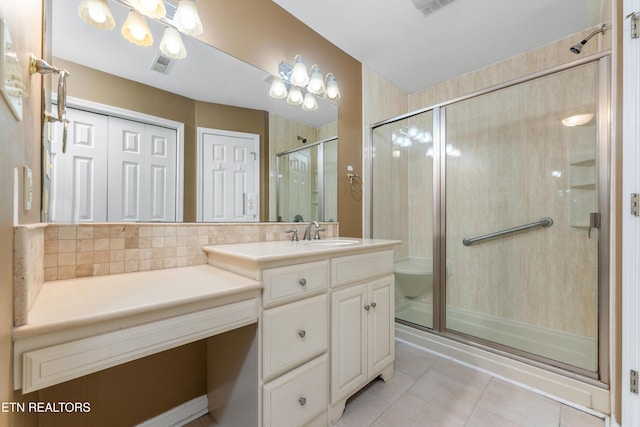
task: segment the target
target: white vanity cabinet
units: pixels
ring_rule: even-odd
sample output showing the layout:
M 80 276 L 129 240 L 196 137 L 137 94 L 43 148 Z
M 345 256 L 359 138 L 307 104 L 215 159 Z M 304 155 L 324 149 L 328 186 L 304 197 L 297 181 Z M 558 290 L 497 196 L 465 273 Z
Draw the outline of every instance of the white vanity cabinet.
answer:
M 329 260 L 316 261 L 264 269 L 261 274 L 265 289 L 263 294 L 262 333 L 263 427 L 303 426 L 313 423 L 326 426 L 328 402 L 328 363 L 327 359 L 329 324 L 328 314 Z
M 380 374 L 386 381 L 393 375 L 394 349 L 394 278 L 392 274 L 393 260 L 393 251 L 381 251 L 332 259 L 331 324 L 331 397 L 330 422 L 335 422 L 341 417 L 347 398 Z
M 263 282 L 262 308 L 259 322 L 260 348 L 261 418 L 263 427 L 330 427 L 342 416 L 346 399 L 380 374 L 386 381 L 393 375 L 394 349 L 394 306 L 393 247 L 398 241 L 367 239 L 327 239 L 319 242 L 298 242 L 282 241 L 208 246 L 204 248 L 210 264 Z

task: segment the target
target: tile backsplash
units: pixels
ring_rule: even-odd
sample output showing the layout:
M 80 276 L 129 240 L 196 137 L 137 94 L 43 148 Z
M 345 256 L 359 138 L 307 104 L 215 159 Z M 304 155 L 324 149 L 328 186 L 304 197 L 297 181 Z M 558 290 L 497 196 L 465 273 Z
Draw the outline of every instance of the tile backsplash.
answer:
M 264 241 L 287 240 L 291 236 L 284 231 L 290 228 L 297 228 L 302 236 L 304 223 L 205 224 L 191 223 L 176 224 L 172 223 L 144 224 L 121 223 L 115 224 L 96 223 L 75 225 L 41 224 L 15 227 L 14 236 L 14 322 L 16 326 L 25 324 L 28 310 L 45 282 L 84 277 L 152 270 L 206 264 L 207 259 L 201 247 L 205 245 Z M 338 236 L 339 227 L 337 223 L 323 224 L 325 237 Z

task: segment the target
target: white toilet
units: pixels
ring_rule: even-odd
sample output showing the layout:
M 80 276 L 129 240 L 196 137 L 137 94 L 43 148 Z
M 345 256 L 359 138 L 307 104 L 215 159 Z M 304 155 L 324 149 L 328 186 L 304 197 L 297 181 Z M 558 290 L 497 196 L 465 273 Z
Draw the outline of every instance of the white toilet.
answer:
M 414 299 L 427 294 L 431 294 L 433 282 L 432 269 L 432 259 L 416 257 L 408 257 L 394 262 L 394 273 L 397 285 L 405 297 L 409 299 Z

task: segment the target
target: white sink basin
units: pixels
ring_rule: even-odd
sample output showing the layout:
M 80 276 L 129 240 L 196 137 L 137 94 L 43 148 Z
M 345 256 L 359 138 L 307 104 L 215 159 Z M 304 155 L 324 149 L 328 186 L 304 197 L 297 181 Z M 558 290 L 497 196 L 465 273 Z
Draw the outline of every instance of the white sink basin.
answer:
M 303 241 L 307 245 L 323 247 L 338 246 L 346 246 L 358 244 L 359 242 L 355 240 L 337 239 L 332 239 L 328 240 L 319 240 Z

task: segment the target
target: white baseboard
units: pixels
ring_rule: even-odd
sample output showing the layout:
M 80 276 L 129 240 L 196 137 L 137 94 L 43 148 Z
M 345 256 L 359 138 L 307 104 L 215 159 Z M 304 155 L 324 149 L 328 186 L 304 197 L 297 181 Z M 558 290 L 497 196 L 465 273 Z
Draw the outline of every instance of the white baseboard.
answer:
M 207 394 L 193 399 L 151 419 L 137 425 L 137 427 L 176 427 L 181 426 L 208 413 L 208 403 Z

